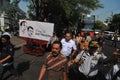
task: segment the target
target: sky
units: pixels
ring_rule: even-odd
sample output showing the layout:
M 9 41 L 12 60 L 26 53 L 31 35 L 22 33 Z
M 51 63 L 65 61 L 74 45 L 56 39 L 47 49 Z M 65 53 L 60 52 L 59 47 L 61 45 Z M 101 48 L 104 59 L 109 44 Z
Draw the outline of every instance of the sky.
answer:
M 27 13 L 27 9 L 28 11 L 27 5 L 30 3 L 26 2 L 20 2 L 19 5 L 20 8 Z
M 99 20 L 104 21 L 108 18 L 113 16 L 112 15 L 119 13 L 120 13 L 120 3 L 119 5 L 120 1 L 120 0 L 100 0 L 100 3 L 103 4 L 104 8 L 96 9 L 98 10 L 92 11 L 92 13 L 90 14 L 95 15 L 96 15 L 96 19 Z
M 120 13 L 120 0 L 100 0 L 100 3 L 103 4 L 104 8 L 102 8 L 95 10 L 91 12 L 91 15 L 95 15 L 96 16 L 96 20 L 99 20 L 104 21 L 108 18 L 112 16 L 113 13 L 113 15 L 119 13 Z M 27 5 L 29 4 L 25 2 L 20 2 L 19 7 L 20 5 L 20 7 L 23 11 L 27 12 L 28 8 L 27 10 L 26 4 Z

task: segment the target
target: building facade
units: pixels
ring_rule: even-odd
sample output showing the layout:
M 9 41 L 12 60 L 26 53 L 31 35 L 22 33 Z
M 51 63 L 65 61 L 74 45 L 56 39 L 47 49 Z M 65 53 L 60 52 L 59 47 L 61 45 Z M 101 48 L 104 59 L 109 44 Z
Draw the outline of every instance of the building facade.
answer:
M 3 9 L 7 8 L 10 2 L 10 0 L 0 0 L 0 29 L 3 30 L 4 30 L 4 27 L 6 23 L 9 23 L 9 19 L 8 21 L 7 17 L 5 13 L 5 10 Z

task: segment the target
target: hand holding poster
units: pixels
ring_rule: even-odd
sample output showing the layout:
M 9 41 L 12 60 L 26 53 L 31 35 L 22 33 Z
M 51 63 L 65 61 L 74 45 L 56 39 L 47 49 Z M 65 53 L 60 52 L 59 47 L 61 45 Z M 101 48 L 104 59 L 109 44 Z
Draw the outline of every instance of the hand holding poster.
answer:
M 49 41 L 51 36 L 53 35 L 54 25 L 53 23 L 42 22 L 34 21 L 24 20 L 20 20 L 19 23 L 19 34 L 20 32 L 19 36 L 29 38 L 42 40 Z

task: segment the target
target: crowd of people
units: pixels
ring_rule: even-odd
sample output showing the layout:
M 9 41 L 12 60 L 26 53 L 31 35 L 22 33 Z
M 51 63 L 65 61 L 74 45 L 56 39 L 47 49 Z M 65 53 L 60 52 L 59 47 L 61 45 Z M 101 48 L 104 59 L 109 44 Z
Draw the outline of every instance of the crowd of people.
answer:
M 63 38 L 59 39 L 56 35 L 52 36 L 51 41 L 50 39 L 48 46 L 51 42 L 51 51 L 48 51 L 47 56 L 45 56 L 45 58 L 44 63 L 40 72 L 39 79 L 37 80 L 42 80 L 43 77 L 46 71 L 48 71 L 48 75 L 47 80 L 67 80 L 68 77 L 68 80 L 103 80 L 113 80 L 113 79 L 112 79 L 116 74 L 119 70 L 119 73 L 120 66 L 117 66 L 118 70 L 110 77 L 107 76 L 110 76 L 110 70 L 109 73 L 106 75 L 101 76 L 104 78 L 101 78 L 99 68 L 102 66 L 100 65 L 110 66 L 109 63 L 110 59 L 111 61 L 112 59 L 107 57 L 103 52 L 104 47 L 105 43 L 104 32 L 101 32 L 96 35 L 93 37 L 91 37 L 87 32 L 86 36 L 81 36 L 81 35 L 79 32 L 77 35 L 73 34 L 69 33 L 71 32 L 66 32 Z M 114 61 L 117 62 L 113 64 L 114 66 L 119 65 L 119 57 L 115 54 L 120 54 L 120 51 L 118 47 L 114 48 L 116 49 L 113 53 L 116 57 L 115 56 Z M 119 76 L 118 74 L 117 77 L 118 78 L 114 79 L 114 80 L 119 80 L 118 77 Z M 64 56 L 62 60 L 61 56 Z
M 97 34 L 93 37 L 93 36 L 91 37 L 89 33 L 85 33 L 87 34 L 84 36 L 81 35 L 81 33 L 75 34 L 71 34 L 70 32 L 66 32 L 62 38 L 59 38 L 56 33 L 53 33 L 53 35 L 50 39 L 50 40 L 46 46 L 46 53 L 44 58 L 42 67 L 39 75 L 38 80 L 44 80 L 44 75 L 47 74 L 47 76 L 45 80 L 104 80 L 119 80 L 120 78 L 119 76 L 120 72 L 120 49 L 116 44 L 112 57 L 107 57 L 103 52 L 104 47 L 105 43 L 104 32 L 101 32 Z M 5 71 L 5 70 L 9 70 L 14 76 L 18 78 L 19 75 L 14 67 L 14 46 L 11 44 L 10 39 L 12 37 L 7 31 L 1 35 L 0 44 L 0 80 L 2 80 L 2 77 Z M 113 63 L 112 67 L 113 66 L 108 73 L 108 74 L 101 76 L 104 78 L 102 78 L 98 75 L 102 74 L 100 73 L 100 69 L 101 65 L 106 66 L 111 66 L 111 62 L 110 64 L 111 61 Z

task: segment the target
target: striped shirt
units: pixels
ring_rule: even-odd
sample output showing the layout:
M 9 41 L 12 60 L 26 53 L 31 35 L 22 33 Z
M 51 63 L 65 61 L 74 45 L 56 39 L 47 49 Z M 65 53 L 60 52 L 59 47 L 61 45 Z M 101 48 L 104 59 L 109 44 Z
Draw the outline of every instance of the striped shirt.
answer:
M 44 59 L 44 63 L 46 66 L 47 70 L 54 70 L 55 71 L 66 70 L 66 67 L 67 59 L 64 55 L 60 54 L 55 58 L 53 57 L 51 52 L 47 54 L 45 60 Z

